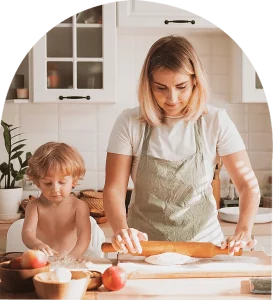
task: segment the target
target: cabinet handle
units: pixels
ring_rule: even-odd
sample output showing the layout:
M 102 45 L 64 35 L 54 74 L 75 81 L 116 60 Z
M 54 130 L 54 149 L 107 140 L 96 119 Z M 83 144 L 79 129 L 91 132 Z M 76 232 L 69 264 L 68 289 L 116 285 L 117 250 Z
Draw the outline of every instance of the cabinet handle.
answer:
M 70 96 L 66 97 L 62 96 L 59 96 L 60 101 L 61 100 L 66 99 L 85 99 L 89 100 L 92 98 L 89 96 Z
M 168 21 L 170 20 L 165 20 L 164 22 L 167 26 L 167 24 L 172 22 L 173 23 L 188 23 L 195 24 L 195 20 L 176 20 Z

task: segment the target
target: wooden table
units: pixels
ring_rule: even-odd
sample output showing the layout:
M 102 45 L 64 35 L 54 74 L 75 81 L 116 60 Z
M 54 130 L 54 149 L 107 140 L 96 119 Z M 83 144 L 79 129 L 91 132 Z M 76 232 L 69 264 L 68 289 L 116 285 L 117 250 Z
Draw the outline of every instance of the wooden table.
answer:
M 84 299 L 94 299 L 99 300 L 114 299 L 118 300 L 127 299 L 146 299 L 150 300 L 155 299 L 159 300 L 168 299 L 183 299 L 183 298 L 192 300 L 207 299 L 215 299 L 219 300 L 230 299 L 242 299 L 246 300 L 251 299 L 271 299 L 271 295 L 255 295 L 250 293 L 249 289 L 248 278 L 246 277 L 237 277 L 233 278 L 196 278 L 192 279 L 188 278 L 180 279 L 152 279 L 132 280 L 128 280 L 125 287 L 122 290 L 114 292 L 107 291 L 102 285 L 98 291 L 90 291 L 86 292 Z M 37 299 L 36 293 L 10 293 L 3 290 L 0 284 L 0 299 Z

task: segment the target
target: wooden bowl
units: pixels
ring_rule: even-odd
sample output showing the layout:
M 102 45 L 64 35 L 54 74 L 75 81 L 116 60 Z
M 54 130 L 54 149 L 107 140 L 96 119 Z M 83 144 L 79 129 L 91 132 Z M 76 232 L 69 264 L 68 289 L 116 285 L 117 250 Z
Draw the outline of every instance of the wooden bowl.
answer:
M 10 260 L 5 262 L 0 263 L 0 275 L 1 283 L 2 287 L 8 291 L 13 292 L 30 292 L 34 291 L 33 277 L 37 274 L 43 272 L 49 271 L 50 269 L 50 265 L 48 262 L 47 266 L 41 268 L 31 269 L 10 269 L 9 264 Z
M 17 258 L 21 256 L 22 256 L 23 252 L 8 252 L 0 254 L 0 263 L 2 262 L 9 261 L 15 258 Z
M 88 292 L 90 290 L 94 290 L 99 288 L 102 284 L 102 273 L 97 271 L 89 270 L 84 272 L 90 276 L 90 282 L 87 288 Z
M 94 209 L 90 209 L 90 216 L 95 217 L 93 218 L 98 217 L 105 217 L 105 212 L 100 210 Z
M 68 282 L 59 282 L 49 281 L 49 277 L 52 272 L 45 272 L 35 275 L 33 279 L 34 284 L 36 292 L 39 298 L 44 299 L 81 299 L 85 294 L 88 285 L 90 281 L 89 274 L 82 271 L 71 271 L 72 275 L 72 279 Z

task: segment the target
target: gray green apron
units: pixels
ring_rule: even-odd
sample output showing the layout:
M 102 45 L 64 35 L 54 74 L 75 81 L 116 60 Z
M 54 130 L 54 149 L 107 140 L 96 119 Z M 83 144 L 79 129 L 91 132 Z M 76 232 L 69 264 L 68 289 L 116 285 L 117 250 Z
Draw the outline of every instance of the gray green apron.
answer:
M 149 125 L 145 125 L 145 132 L 142 150 L 136 176 L 135 189 L 135 200 L 129 208 L 128 215 L 128 226 L 148 234 L 149 240 L 176 241 L 210 241 L 219 243 L 223 238 L 219 223 L 217 217 L 216 203 L 212 194 L 211 184 L 207 180 L 202 148 L 201 119 L 200 117 L 194 125 L 196 147 L 196 152 L 185 160 L 171 161 L 161 159 L 147 155 L 152 129 Z M 217 235 L 213 234 L 216 229 Z M 214 237 L 210 238 L 211 233 Z

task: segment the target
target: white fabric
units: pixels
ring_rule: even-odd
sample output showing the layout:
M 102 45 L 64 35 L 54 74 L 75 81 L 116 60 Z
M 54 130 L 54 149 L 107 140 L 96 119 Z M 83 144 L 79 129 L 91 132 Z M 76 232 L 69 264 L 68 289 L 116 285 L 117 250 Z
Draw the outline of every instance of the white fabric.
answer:
M 6 252 L 23 252 L 29 249 L 23 244 L 21 233 L 22 235 L 22 230 L 24 219 L 20 219 L 12 223 L 12 224 L 9 228 L 7 234 L 6 248 Z
M 9 227 L 7 234 L 6 252 L 23 252 L 29 249 L 24 245 L 24 244 L 22 240 L 22 230 L 24 219 L 20 219 L 16 221 Z M 92 256 L 103 257 L 103 254 L 101 250 L 101 244 L 105 241 L 105 237 L 104 233 L 100 227 L 99 227 L 94 218 L 90 216 L 91 228 L 91 241 L 89 246 L 85 254 L 84 255 Z
M 245 149 L 244 143 L 238 131 L 224 109 L 217 108 L 208 104 L 208 113 L 203 117 L 202 128 L 203 135 L 202 140 L 204 152 L 205 165 L 208 179 L 212 181 L 214 169 L 216 163 L 217 153 L 222 156 L 234 153 Z M 181 118 L 168 118 L 167 123 L 154 128 L 149 143 L 148 155 L 172 161 L 184 159 L 195 153 L 196 148 L 193 122 L 186 122 Z M 144 131 L 145 125 L 139 121 L 139 107 L 124 110 L 117 119 L 112 130 L 109 141 L 107 152 L 126 155 L 133 156 L 133 160 L 131 172 L 131 177 L 134 184 L 135 182 L 137 168 L 144 138 Z M 134 200 L 134 191 L 131 200 L 131 204 Z

